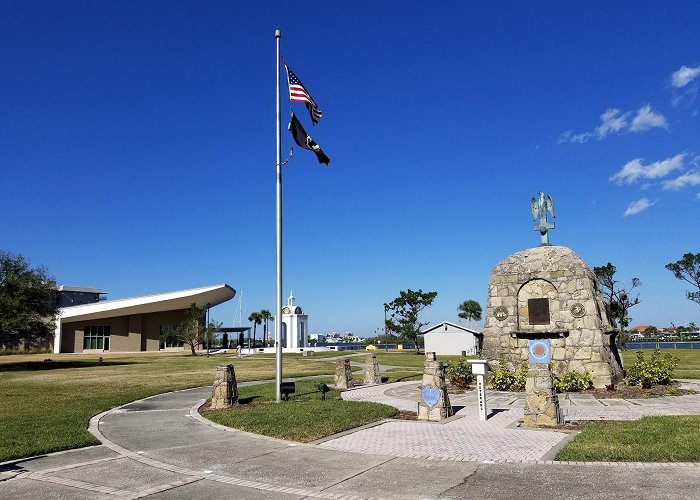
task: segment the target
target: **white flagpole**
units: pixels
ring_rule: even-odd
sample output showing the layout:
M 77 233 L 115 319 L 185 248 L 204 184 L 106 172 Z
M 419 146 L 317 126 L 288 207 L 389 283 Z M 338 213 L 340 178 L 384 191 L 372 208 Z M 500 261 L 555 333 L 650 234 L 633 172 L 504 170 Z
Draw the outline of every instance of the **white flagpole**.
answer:
M 282 361 L 282 184 L 281 130 L 280 78 L 280 48 L 281 30 L 275 30 L 276 46 L 276 166 L 276 271 L 277 275 L 276 294 L 275 329 L 276 353 L 276 401 L 281 403 Z

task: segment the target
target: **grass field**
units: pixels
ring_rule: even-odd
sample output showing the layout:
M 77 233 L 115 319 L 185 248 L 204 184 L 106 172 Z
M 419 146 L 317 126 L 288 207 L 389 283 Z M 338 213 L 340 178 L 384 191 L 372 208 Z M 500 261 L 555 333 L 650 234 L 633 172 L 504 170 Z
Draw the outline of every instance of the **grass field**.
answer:
M 700 416 L 656 416 L 623 423 L 591 423 L 573 440 L 556 454 L 556 460 L 571 461 L 604 461 L 657 462 L 700 462 Z
M 280 404 L 273 403 L 275 396 L 275 385 L 270 384 L 242 387 L 239 392 L 239 397 L 242 402 L 255 404 L 238 406 L 226 410 L 202 412 L 203 416 L 222 425 L 277 438 L 303 442 L 308 442 L 340 432 L 396 415 L 399 411 L 393 407 L 376 403 L 345 401 L 341 400 L 339 392 L 333 389 L 327 394 L 325 402 L 321 400 L 317 387 L 319 380 L 313 381 L 297 381 L 296 386 L 296 393 L 290 396 L 290 401 Z
M 238 381 L 274 379 L 275 373 L 274 359 L 213 357 L 191 356 L 181 353 L 145 354 L 103 355 L 104 363 L 98 363 L 98 355 L 21 355 L 0 357 L 0 462 L 15 458 L 96 444 L 96 440 L 87 430 L 88 421 L 95 414 L 137 399 L 164 392 L 212 384 L 218 363 L 233 363 Z M 309 358 L 284 358 L 284 377 L 333 374 L 334 365 Z M 42 361 L 48 357 L 54 360 L 49 363 Z

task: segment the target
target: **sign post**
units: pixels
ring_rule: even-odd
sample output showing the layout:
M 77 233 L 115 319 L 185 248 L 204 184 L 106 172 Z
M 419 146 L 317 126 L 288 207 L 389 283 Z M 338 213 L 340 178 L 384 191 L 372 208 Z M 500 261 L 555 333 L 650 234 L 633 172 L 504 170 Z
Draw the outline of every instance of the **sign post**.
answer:
M 488 371 L 487 360 L 467 360 L 472 366 L 472 373 L 476 375 L 477 379 L 477 397 L 479 416 L 480 421 L 486 421 L 487 419 L 488 412 L 486 400 L 486 376 Z

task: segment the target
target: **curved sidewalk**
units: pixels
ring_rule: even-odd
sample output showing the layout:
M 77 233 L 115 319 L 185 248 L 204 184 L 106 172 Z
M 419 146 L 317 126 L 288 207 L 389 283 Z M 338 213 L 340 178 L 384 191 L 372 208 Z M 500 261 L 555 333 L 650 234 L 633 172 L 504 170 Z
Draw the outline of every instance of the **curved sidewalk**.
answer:
M 360 429 L 313 444 L 298 444 L 223 428 L 199 417 L 195 409 L 211 394 L 208 387 L 157 395 L 116 408 L 93 418 L 89 427 L 104 445 L 12 462 L 0 467 L 0 498 L 24 499 L 63 498 L 71 499 L 144 498 L 171 499 L 278 498 L 291 499 L 314 498 L 338 499 L 387 498 L 396 499 L 463 498 L 519 500 L 531 494 L 532 481 L 538 481 L 542 498 L 606 498 L 613 497 L 698 498 L 697 464 L 594 464 L 550 462 L 540 458 L 567 434 L 562 432 L 518 429 L 510 425 L 519 414 L 517 399 L 505 394 L 498 397 L 514 401 L 483 424 L 471 416 L 468 404 L 455 419 L 443 424 L 408 421 L 391 421 Z M 412 392 L 418 383 L 412 382 L 363 388 L 343 393 L 346 398 L 379 398 L 382 402 L 413 406 Z

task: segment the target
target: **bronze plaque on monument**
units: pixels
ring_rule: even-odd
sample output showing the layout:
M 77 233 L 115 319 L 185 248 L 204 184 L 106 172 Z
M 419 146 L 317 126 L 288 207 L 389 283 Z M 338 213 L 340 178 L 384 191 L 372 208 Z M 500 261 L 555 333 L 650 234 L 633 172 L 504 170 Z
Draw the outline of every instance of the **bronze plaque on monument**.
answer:
M 530 325 L 546 325 L 550 324 L 549 301 L 547 298 L 539 298 L 535 299 L 528 299 L 528 309 L 529 317 L 528 321 Z

